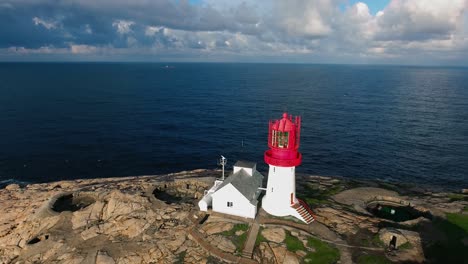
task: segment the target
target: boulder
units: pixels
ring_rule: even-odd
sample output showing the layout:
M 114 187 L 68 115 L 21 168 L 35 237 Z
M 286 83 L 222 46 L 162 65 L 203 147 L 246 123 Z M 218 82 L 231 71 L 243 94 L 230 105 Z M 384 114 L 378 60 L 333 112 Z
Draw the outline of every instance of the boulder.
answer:
M 255 252 L 254 257 L 255 260 L 260 263 L 276 263 L 274 254 L 267 242 L 261 242 L 259 246 L 258 245 L 258 250 Z
M 267 228 L 263 230 L 261 234 L 268 240 L 273 242 L 280 243 L 284 241 L 285 237 L 285 230 L 282 228 Z
M 270 244 L 272 250 L 274 254 L 275 258 L 278 264 L 279 263 L 284 263 L 285 255 L 286 257 L 286 252 L 288 252 L 285 246 L 283 245 L 274 245 Z
M 211 244 L 226 252 L 232 253 L 236 251 L 236 247 L 233 243 L 232 241 L 225 237 L 220 235 L 214 235 L 209 237 L 210 241 Z
M 379 237 L 382 242 L 388 247 L 393 239 L 396 238 L 396 242 L 395 244 L 397 248 L 402 245 L 408 242 L 408 240 L 399 229 L 391 228 L 384 228 L 379 231 Z
M 20 189 L 20 186 L 17 184 L 10 184 L 6 186 L 5 189 L 11 191 L 15 191 Z
M 87 240 L 97 236 L 99 235 L 99 230 L 98 226 L 93 226 L 88 229 L 85 229 L 82 233 L 81 231 L 81 236 L 83 240 Z
M 171 251 L 175 251 L 179 249 L 185 241 L 186 239 L 186 235 L 184 230 L 180 230 L 175 233 L 175 239 L 170 241 L 171 242 L 166 243 L 166 245 Z
M 99 251 L 96 257 L 96 264 L 115 264 L 115 260 L 106 253 L 108 252 L 100 251 Z
M 292 264 L 298 264 L 300 263 L 298 258 L 296 254 L 293 253 L 288 251 L 289 252 L 286 252 L 283 262 L 283 263 Z

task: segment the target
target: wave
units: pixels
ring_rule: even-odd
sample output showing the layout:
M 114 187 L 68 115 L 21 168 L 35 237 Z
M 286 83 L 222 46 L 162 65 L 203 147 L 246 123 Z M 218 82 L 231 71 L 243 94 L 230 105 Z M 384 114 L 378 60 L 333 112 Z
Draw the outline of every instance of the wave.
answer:
M 10 178 L 11 179 L 0 180 L 0 189 L 2 189 L 11 184 L 16 184 L 14 183 L 21 185 L 26 185 L 30 183 L 31 182 L 22 181 Z

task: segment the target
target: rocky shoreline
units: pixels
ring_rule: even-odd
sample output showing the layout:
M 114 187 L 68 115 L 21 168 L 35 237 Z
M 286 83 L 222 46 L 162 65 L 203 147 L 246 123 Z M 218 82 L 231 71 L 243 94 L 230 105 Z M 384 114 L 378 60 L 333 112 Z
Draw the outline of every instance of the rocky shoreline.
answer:
M 468 201 L 466 193 L 435 192 L 415 186 L 409 187 L 379 182 L 352 181 L 347 179 L 304 175 L 298 176 L 297 192 L 314 210 L 317 221 L 309 225 L 303 225 L 287 218 L 273 218 L 261 210 L 255 222 L 212 213 L 201 214 L 195 204 L 220 173 L 214 170 L 196 170 L 164 175 L 77 180 L 25 185 L 11 184 L 0 190 L 0 202 L 2 210 L 0 217 L 0 263 L 223 263 L 227 262 L 250 263 L 305 263 L 328 256 L 322 263 L 371 263 L 375 259 L 399 263 L 437 262 L 441 257 L 434 247 L 456 250 L 468 246 L 468 237 L 466 227 Z M 402 219 L 392 219 L 393 215 L 381 215 L 381 208 L 398 211 Z M 461 250 L 458 254 L 448 256 L 449 260 L 468 259 L 465 251 Z M 253 236 L 252 249 L 246 249 Z

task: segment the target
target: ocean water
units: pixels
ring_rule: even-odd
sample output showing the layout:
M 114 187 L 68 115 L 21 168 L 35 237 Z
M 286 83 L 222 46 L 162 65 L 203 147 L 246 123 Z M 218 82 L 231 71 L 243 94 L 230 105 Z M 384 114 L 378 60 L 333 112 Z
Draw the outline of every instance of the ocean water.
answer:
M 303 124 L 300 150 L 303 154 L 303 164 L 296 170 L 301 173 L 406 182 L 458 189 L 468 187 L 468 68 L 325 65 L 268 64 L 177 64 L 121 63 L 2 63 L 0 67 L 0 182 L 43 182 L 66 179 L 156 174 L 201 168 L 217 168 L 216 162 L 220 155 L 226 156 L 230 166 L 238 159 L 257 161 L 260 171 L 266 171 L 262 153 L 267 149 L 267 121 L 280 117 L 283 111 L 302 116 Z

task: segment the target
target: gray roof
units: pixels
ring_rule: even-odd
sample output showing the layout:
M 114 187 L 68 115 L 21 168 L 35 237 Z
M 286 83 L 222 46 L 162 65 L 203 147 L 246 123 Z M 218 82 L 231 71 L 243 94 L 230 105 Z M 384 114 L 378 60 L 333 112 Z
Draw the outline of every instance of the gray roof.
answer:
M 251 177 L 248 173 L 241 169 L 241 170 L 234 174 L 232 174 L 224 180 L 224 182 L 219 186 L 218 190 L 219 190 L 230 183 L 245 197 L 249 200 L 252 205 L 257 205 L 258 201 L 258 197 L 261 191 L 261 190 L 257 189 L 262 186 L 263 176 L 262 174 L 255 170 Z
M 255 162 L 244 161 L 240 160 L 238 161 L 233 165 L 237 167 L 249 168 L 253 168 L 257 165 L 256 164 Z

